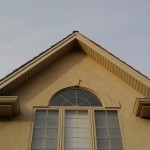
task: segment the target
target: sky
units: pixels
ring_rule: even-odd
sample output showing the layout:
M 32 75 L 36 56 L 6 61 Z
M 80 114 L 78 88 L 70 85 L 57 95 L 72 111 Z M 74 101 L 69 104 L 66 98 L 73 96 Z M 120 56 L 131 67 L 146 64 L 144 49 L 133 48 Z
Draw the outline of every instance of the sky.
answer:
M 8 74 L 37 55 L 62 39 L 75 30 L 77 30 L 81 33 L 105 48 L 106 49 L 145 75 L 150 78 L 150 7 L 150 0 L 0 0 L 0 79 L 4 78 Z

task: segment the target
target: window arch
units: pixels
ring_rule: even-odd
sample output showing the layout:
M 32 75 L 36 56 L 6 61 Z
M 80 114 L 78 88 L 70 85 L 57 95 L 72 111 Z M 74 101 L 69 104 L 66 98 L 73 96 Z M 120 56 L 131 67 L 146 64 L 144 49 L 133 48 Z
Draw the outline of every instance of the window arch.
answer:
M 53 95 L 50 101 L 49 106 L 102 106 L 102 104 L 98 97 L 89 90 L 86 88 L 81 87 L 77 86 L 73 86 L 75 87 L 68 87 L 63 89 L 59 91 Z

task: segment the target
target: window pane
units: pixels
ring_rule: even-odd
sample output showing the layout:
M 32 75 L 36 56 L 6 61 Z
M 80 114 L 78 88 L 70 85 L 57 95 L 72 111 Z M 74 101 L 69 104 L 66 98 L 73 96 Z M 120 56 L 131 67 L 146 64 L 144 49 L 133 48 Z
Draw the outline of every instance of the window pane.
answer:
M 56 128 L 58 125 L 58 120 L 47 120 L 47 128 Z
M 99 139 L 101 140 L 97 140 L 97 145 L 98 149 L 109 149 L 109 140 L 107 139 Z
M 89 122 L 88 121 L 87 119 L 80 119 L 76 120 L 79 121 L 77 123 L 78 127 L 88 127 Z
M 98 119 L 100 120 L 96 120 L 96 127 L 99 128 L 107 128 L 107 125 L 106 120 Z
M 32 142 L 32 149 L 38 149 L 38 150 L 43 148 L 44 144 L 44 139 L 33 139 Z
M 64 91 L 61 93 L 66 99 L 72 98 L 75 98 L 75 90 L 71 89 Z
M 70 98 L 68 98 L 68 100 L 73 106 L 76 105 L 76 98 L 74 97 Z M 65 103 L 64 105 L 66 106 Z
M 33 132 L 33 138 L 44 138 L 45 133 L 45 129 L 43 128 L 35 128 Z
M 115 149 L 119 150 L 123 150 L 122 142 L 121 139 L 112 139 L 110 140 L 111 148 L 113 150 L 117 150 Z
M 78 148 L 90 148 L 91 147 L 89 142 L 82 142 L 78 141 Z
M 77 140 L 79 141 L 77 142 L 86 143 L 90 143 L 90 138 L 80 138 L 80 136 Z
M 51 98 L 50 105 L 51 106 L 62 106 L 62 104 L 63 104 L 65 100 L 59 95 L 55 96 L 52 100 Z
M 66 111 L 65 116 L 65 118 L 76 118 L 77 116 L 76 115 L 76 111 Z
M 68 127 L 77 127 L 77 119 L 75 118 L 76 119 L 71 118 L 73 119 L 66 119 L 65 122 L 65 126 Z
M 90 102 L 91 106 L 102 106 L 101 102 L 100 101 L 95 95 L 93 95 L 89 97 L 88 100 Z
M 45 148 L 57 148 L 57 139 L 48 138 L 50 139 L 46 139 L 45 142 Z
M 78 97 L 82 97 L 86 99 L 91 95 L 91 93 L 87 91 L 81 90 L 75 90 L 77 91 L 77 95 Z
M 110 120 L 109 118 L 108 123 L 108 127 L 111 128 L 119 128 L 119 124 L 118 120 L 111 120 L 113 119 Z
M 119 128 L 118 130 L 114 129 L 109 129 L 109 134 L 110 138 L 121 138 L 121 134 Z
M 88 118 L 87 111 L 77 111 L 77 118 L 86 118 L 87 119 Z
M 95 118 L 98 119 L 106 119 L 106 116 L 105 111 L 95 111 Z
M 77 100 L 79 101 L 77 102 L 79 106 L 91 106 L 91 105 L 88 100 L 82 99 L 81 98 Z
M 108 138 L 108 130 L 106 129 L 98 129 L 97 128 L 96 133 L 97 138 Z
M 90 139 L 86 138 L 65 138 L 65 148 L 90 148 L 91 147 L 90 143 Z
M 35 120 L 34 125 L 35 128 L 45 128 L 46 126 L 46 120 Z
M 65 128 L 65 137 L 77 137 L 78 133 L 77 135 L 77 128 Z
M 108 111 L 107 112 L 107 118 L 110 119 L 118 119 L 118 116 L 117 111 L 110 110 Z
M 45 110 L 37 110 L 35 115 L 35 119 L 45 119 L 46 117 L 46 115 L 47 111 Z
M 54 119 L 58 119 L 58 113 L 60 112 L 56 111 L 53 111 L 49 110 L 48 113 L 47 118 L 48 120 L 51 119 L 49 120 Z
M 77 138 L 65 138 L 65 148 L 77 148 L 78 143 L 77 142 Z
M 78 137 L 90 137 L 90 133 L 89 128 L 78 128 L 78 132 L 76 133 L 78 133 Z
M 73 104 L 68 100 L 69 101 L 64 101 L 62 105 L 63 106 L 73 106 Z
M 55 129 L 51 128 L 49 129 L 48 127 L 46 130 L 46 138 L 57 138 L 58 134 L 58 129 L 56 127 Z

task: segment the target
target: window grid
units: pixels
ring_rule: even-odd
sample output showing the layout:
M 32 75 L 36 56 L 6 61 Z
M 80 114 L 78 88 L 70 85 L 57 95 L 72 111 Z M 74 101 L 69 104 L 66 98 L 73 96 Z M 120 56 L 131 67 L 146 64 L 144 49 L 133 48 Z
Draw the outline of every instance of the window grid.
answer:
M 58 124 L 59 118 L 58 120 L 59 115 L 59 110 L 49 110 L 43 109 L 45 110 L 37 110 L 35 114 L 33 130 L 33 135 L 31 149 L 34 150 L 46 150 L 50 148 L 49 145 L 50 141 L 51 143 L 50 147 L 51 146 L 57 147 L 58 143 Z M 52 133 L 57 135 L 54 135 L 57 137 L 49 137 L 47 136 L 48 130 L 55 131 Z M 49 125 L 48 121 L 51 120 L 53 121 L 50 121 L 55 124 L 56 122 L 56 127 L 52 126 L 49 126 Z M 52 119 L 51 118 L 51 114 L 55 112 L 56 113 L 57 119 L 52 118 Z M 55 146 L 54 144 L 53 146 L 51 141 L 56 141 L 55 144 Z M 37 131 L 39 130 L 43 131 L 41 132 Z M 43 116 L 41 115 L 43 112 Z M 57 120 L 58 121 L 55 121 L 53 120 Z M 38 116 L 39 114 L 39 118 Z M 56 133 L 55 132 L 56 130 Z M 40 137 L 37 137 L 38 136 Z
M 118 115 L 117 111 L 111 110 L 95 110 L 95 119 L 94 117 L 95 123 L 95 127 L 96 143 L 95 141 L 97 149 L 97 150 L 101 150 L 105 149 L 110 150 L 123 150 L 123 148 L 121 134 L 120 128 Z M 103 125 L 101 126 L 100 127 L 98 123 L 97 124 L 97 120 L 101 120 L 102 121 L 103 119 L 103 123 L 106 122 L 106 126 L 104 127 Z M 104 115 L 103 117 L 99 115 L 98 119 L 96 113 L 100 112 L 98 113 L 102 112 Z M 106 140 L 107 142 L 107 144 L 103 145 L 101 142 L 102 140 Z M 100 137 L 102 133 L 102 132 L 102 130 L 104 131 L 103 133 L 107 133 L 106 134 L 104 137 Z M 113 116 L 111 116 L 114 112 L 115 113 L 115 117 Z M 98 130 L 101 130 L 100 134 L 98 131 Z M 112 124 L 112 122 L 115 123 L 116 121 L 116 124 Z M 112 114 L 110 116 L 108 114 Z
M 68 111 L 87 111 L 88 113 L 88 122 L 90 130 L 90 134 L 91 148 L 86 150 L 123 150 L 121 134 L 118 115 L 117 110 L 108 110 L 88 107 L 84 108 L 78 107 L 73 108 L 69 107 L 65 107 L 63 108 L 58 108 L 54 109 L 49 108 L 43 109 L 37 109 L 35 112 L 35 116 L 34 121 L 38 120 L 36 117 L 36 112 L 39 110 L 46 111 L 46 113 L 43 119 L 40 120 L 44 120 L 46 117 L 46 119 L 44 131 L 44 139 L 46 139 L 48 132 L 47 134 L 47 129 L 49 129 L 48 125 L 48 121 L 47 116 L 48 118 L 48 112 L 52 111 L 56 111 L 58 112 L 58 116 L 57 135 L 57 148 L 53 149 L 46 149 L 46 140 L 44 140 L 43 149 L 37 148 L 31 150 L 70 150 L 64 148 L 65 144 L 64 135 L 65 137 L 65 112 Z M 103 140 L 107 138 L 103 138 L 97 137 L 97 129 L 104 129 L 106 130 L 108 135 L 107 140 L 109 143 L 109 147 L 108 149 L 104 148 L 99 148 L 97 142 L 99 139 Z M 105 115 L 106 127 L 104 127 L 98 128 L 96 125 L 96 120 L 97 120 L 96 116 L 96 112 L 104 112 Z M 117 117 L 116 119 L 114 118 L 112 119 L 110 115 L 112 112 L 116 112 Z M 41 127 L 35 127 L 36 122 L 35 124 L 34 122 L 34 130 L 35 128 L 37 129 Z M 114 132 L 116 134 L 117 132 L 117 136 L 115 137 L 113 137 Z M 118 127 L 114 127 L 114 126 L 116 123 L 117 121 Z M 35 139 L 33 135 L 32 142 L 33 143 Z M 120 147 L 117 147 L 117 145 L 120 145 Z M 34 131 L 33 129 L 33 133 L 34 135 Z M 97 119 L 100 120 L 100 119 L 101 118 Z M 102 117 L 101 120 L 103 120 Z M 39 139 L 41 138 L 36 138 Z M 118 143 L 115 142 L 117 141 Z M 83 148 L 82 150 L 84 150 Z
M 65 128 L 64 126 L 65 131 L 64 138 L 66 144 L 65 143 L 64 149 L 66 150 L 70 150 L 75 148 L 77 149 L 90 150 L 92 146 L 91 143 L 91 132 L 89 118 L 90 117 L 89 114 L 88 110 L 85 111 L 81 110 L 66 110 L 65 115 Z M 72 141 L 70 140 L 76 141 L 76 144 L 71 143 L 71 145 L 69 145 L 68 141 L 66 140 Z M 67 149 L 66 145 L 69 146 Z M 71 134 L 68 132 L 69 130 L 71 133 Z M 83 133 L 81 132 L 84 131 Z
M 109 149 L 111 150 L 110 138 L 109 127 L 108 122 L 107 111 L 104 111 L 106 116 L 106 120 L 108 133 L 108 137 L 109 145 Z
M 88 90 L 84 88 L 78 87 L 68 87 L 70 88 L 66 88 L 59 91 L 53 95 L 49 104 L 49 106 L 84 106 L 82 107 L 86 106 L 90 106 L 94 107 L 98 106 L 102 106 L 102 104 L 100 100 L 99 100 L 97 96 L 96 96 L 91 92 Z

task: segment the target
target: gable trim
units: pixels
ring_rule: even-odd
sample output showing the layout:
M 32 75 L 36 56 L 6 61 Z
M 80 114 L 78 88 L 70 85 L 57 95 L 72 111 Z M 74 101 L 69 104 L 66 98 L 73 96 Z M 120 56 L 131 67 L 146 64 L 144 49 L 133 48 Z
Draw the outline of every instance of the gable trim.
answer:
M 86 55 L 90 57 L 102 66 L 109 71 L 133 88 L 142 94 L 147 97 L 150 97 L 150 81 L 147 77 L 143 75 L 127 64 L 103 48 L 81 34 L 76 31 L 71 34 L 50 48 L 40 54 L 39 55 L 28 62 L 1 80 L 0 81 L 0 94 L 6 94 L 19 85 L 20 81 L 21 83 L 29 78 L 39 71 L 44 67 L 51 63 L 64 54 L 76 45 L 80 47 L 80 48 Z

